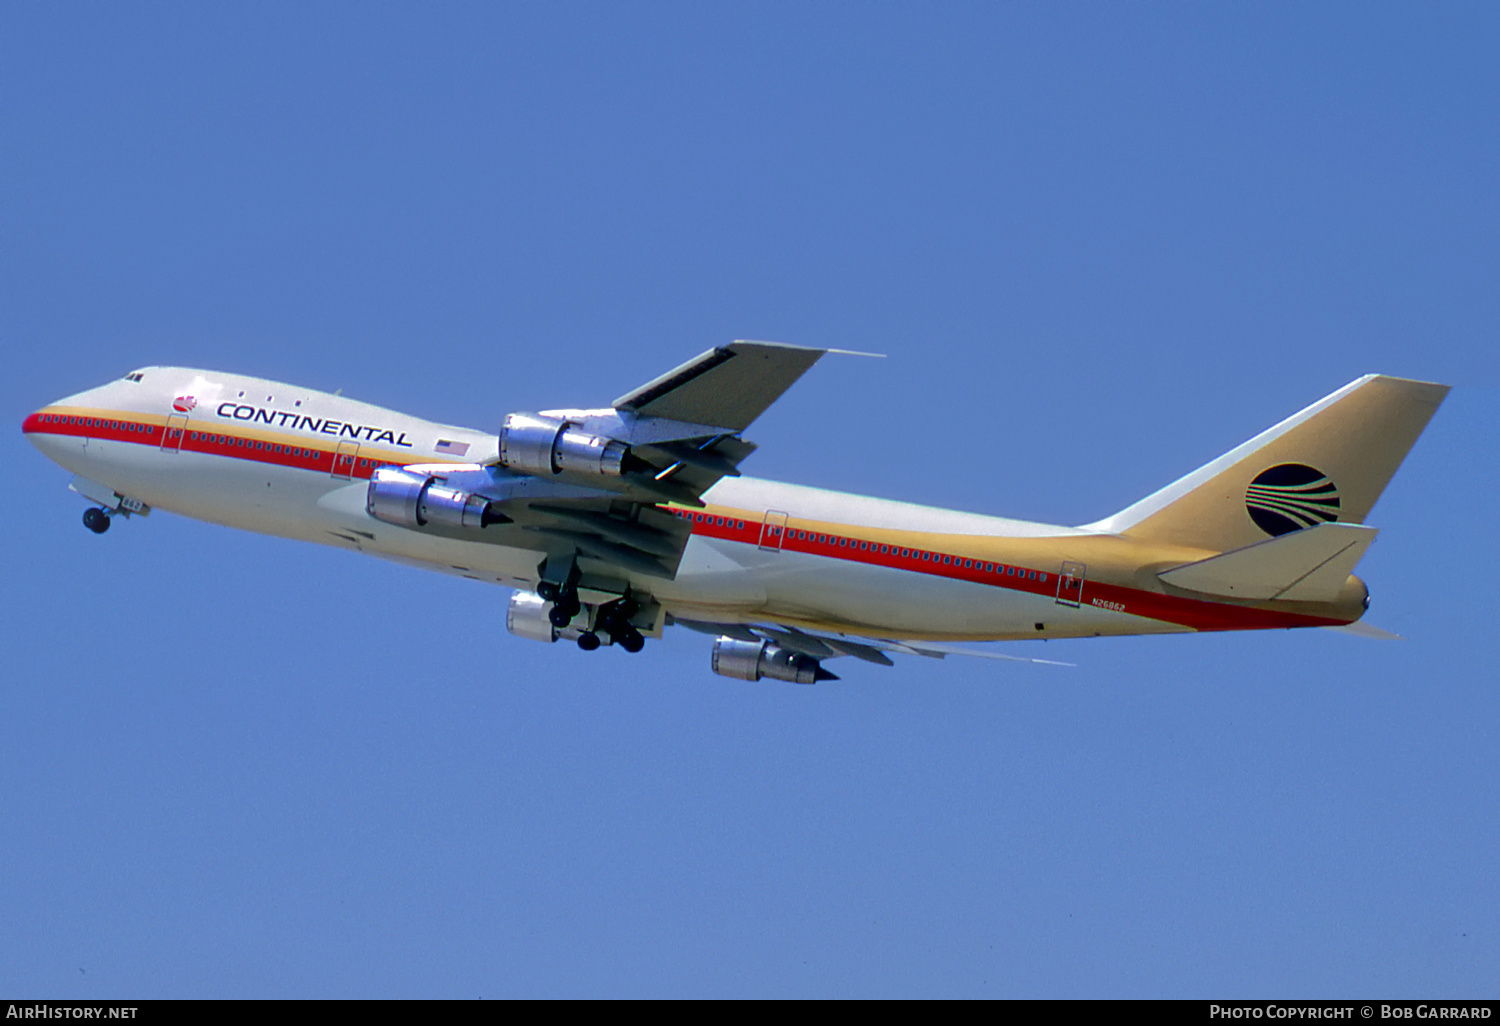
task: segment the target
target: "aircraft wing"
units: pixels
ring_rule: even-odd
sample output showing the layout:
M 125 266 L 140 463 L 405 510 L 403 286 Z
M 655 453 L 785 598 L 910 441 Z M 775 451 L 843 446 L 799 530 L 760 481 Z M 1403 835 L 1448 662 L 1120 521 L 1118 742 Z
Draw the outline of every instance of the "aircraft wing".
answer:
M 615 400 L 612 407 L 639 417 L 654 417 L 696 424 L 715 425 L 734 433 L 744 430 L 778 398 L 828 350 L 768 342 L 740 341 L 710 350 Z
M 636 463 L 624 476 L 628 488 L 646 502 L 672 501 L 686 506 L 702 506 L 701 495 L 724 476 L 738 476 L 738 464 L 757 448 L 738 436 L 828 350 L 766 342 L 740 341 L 707 351 L 615 400 L 612 407 L 627 429 Z
M 790 625 L 722 623 L 672 617 L 669 622 L 700 633 L 748 642 L 766 641 L 782 648 L 820 661 L 841 656 L 850 656 L 869 662 L 887 666 L 895 665 L 886 653 L 908 654 L 941 659 L 950 654 L 1041 665 L 1070 666 L 1075 664 L 1050 660 L 1015 656 L 990 650 L 930 641 L 901 641 L 808 631 Z
M 702 508 L 702 495 L 724 476 L 739 476 L 738 464 L 757 448 L 739 435 L 828 350 L 766 342 L 738 341 L 706 352 L 616 399 L 611 408 L 510 414 L 499 437 L 499 457 L 482 466 L 418 465 L 379 471 L 391 480 L 392 507 L 403 501 L 400 489 L 414 490 L 417 477 L 440 478 L 444 488 L 485 505 L 473 516 L 484 519 L 485 536 L 500 544 L 538 550 L 548 561 L 585 558 L 630 572 L 668 579 L 674 577 L 691 530 L 683 519 L 656 507 L 663 502 Z M 459 537 L 464 526 L 461 511 L 455 514 Z M 438 494 L 430 490 L 414 492 L 418 499 Z

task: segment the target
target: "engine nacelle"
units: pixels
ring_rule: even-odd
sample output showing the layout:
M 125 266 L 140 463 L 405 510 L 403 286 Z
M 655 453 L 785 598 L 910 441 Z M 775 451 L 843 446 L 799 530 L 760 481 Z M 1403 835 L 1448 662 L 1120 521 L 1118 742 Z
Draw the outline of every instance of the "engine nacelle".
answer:
M 716 639 L 712 654 L 712 668 L 716 674 L 743 680 L 756 681 L 764 677 L 801 684 L 812 684 L 821 680 L 837 680 L 836 676 L 822 669 L 818 660 L 804 654 L 791 651 L 769 641 L 747 641 L 726 637 Z
M 507 631 L 519 637 L 549 643 L 564 639 L 576 641 L 585 631 L 572 625 L 561 628 L 554 627 L 549 618 L 551 603 L 534 592 L 517 591 L 512 594 L 507 608 L 506 619 Z M 611 643 L 607 636 L 600 639 L 603 644 Z
M 579 430 L 567 421 L 528 413 L 514 413 L 507 416 L 499 435 L 499 464 L 513 470 L 537 476 L 550 476 L 566 472 L 616 477 L 622 476 L 628 449 L 625 444 L 613 439 Z
M 491 500 L 483 496 L 449 487 L 439 477 L 396 467 L 380 467 L 373 472 L 367 494 L 367 512 L 377 519 L 404 527 L 425 527 L 433 524 L 463 528 L 481 528 L 505 519 L 491 512 Z

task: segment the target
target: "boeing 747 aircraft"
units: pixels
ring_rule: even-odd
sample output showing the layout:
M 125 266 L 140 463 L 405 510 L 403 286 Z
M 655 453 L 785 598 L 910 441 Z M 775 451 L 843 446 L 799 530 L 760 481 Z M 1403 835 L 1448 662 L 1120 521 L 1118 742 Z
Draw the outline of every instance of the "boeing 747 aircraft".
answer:
M 1351 572 L 1378 532 L 1364 520 L 1446 394 L 1448 386 L 1376 375 L 1360 378 L 1187 476 L 1103 521 L 1075 527 L 1030 523 L 742 477 L 739 466 L 756 448 L 742 437 L 747 427 L 828 350 L 742 340 L 707 352 L 600 408 L 510 413 L 497 434 L 421 420 L 340 396 L 239 375 L 174 367 L 147 367 L 44 407 L 25 419 L 24 432 L 44 454 L 76 475 L 69 486 L 90 502 L 83 523 L 102 535 L 114 520 L 164 510 L 233 527 L 342 547 L 514 588 L 505 622 L 521 638 L 637 651 L 673 623 L 714 637 L 712 669 L 728 677 L 806 683 L 835 678 L 822 664 L 840 655 L 889 666 L 891 654 L 1012 656 L 964 647 L 959 642 L 1322 626 L 1382 633 L 1356 624 L 1369 603 L 1366 585 Z

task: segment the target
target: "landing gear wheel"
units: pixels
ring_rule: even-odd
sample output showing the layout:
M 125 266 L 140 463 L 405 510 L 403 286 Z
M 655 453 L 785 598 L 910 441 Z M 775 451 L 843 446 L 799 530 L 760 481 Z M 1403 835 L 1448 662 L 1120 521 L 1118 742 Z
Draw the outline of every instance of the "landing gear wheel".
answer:
M 103 509 L 92 507 L 83 512 L 83 523 L 88 529 L 97 534 L 103 534 L 109 529 L 111 518 Z
M 613 642 L 620 645 L 626 652 L 635 653 L 641 651 L 645 643 L 644 637 L 629 621 L 640 609 L 639 604 L 627 596 L 601 608 L 597 627 L 607 633 Z
M 582 610 L 582 605 L 575 591 L 568 591 L 557 598 L 548 614 L 550 622 L 556 627 L 561 628 L 566 627 Z
M 581 635 L 577 641 L 578 647 L 584 651 L 593 651 L 598 649 L 601 644 L 601 640 L 596 633 L 589 632 Z

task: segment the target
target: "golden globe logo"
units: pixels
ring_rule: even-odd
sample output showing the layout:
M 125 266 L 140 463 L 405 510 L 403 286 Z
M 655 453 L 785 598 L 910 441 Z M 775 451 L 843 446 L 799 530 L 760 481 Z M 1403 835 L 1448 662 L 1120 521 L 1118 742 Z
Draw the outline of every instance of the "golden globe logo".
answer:
M 1246 495 L 1246 508 L 1253 522 L 1269 535 L 1277 536 L 1317 524 L 1337 521 L 1340 509 L 1340 499 L 1334 482 L 1319 470 L 1303 464 L 1288 463 L 1272 467 L 1259 474 L 1248 487 Z

